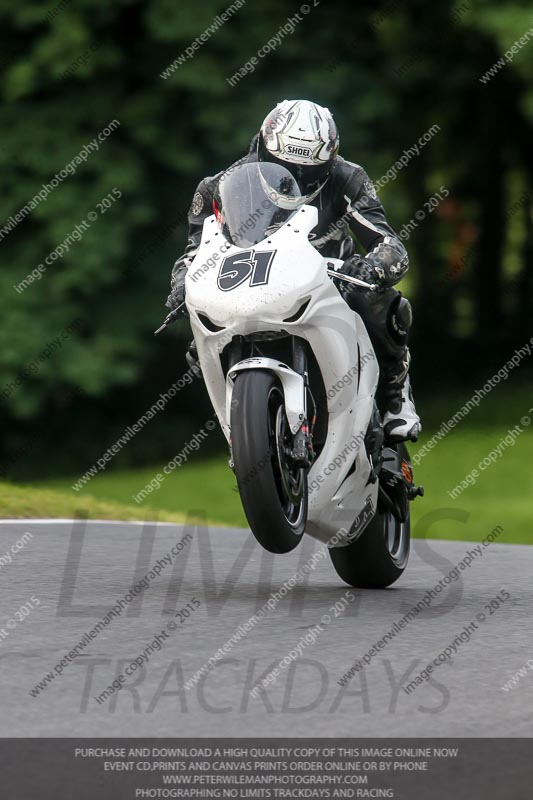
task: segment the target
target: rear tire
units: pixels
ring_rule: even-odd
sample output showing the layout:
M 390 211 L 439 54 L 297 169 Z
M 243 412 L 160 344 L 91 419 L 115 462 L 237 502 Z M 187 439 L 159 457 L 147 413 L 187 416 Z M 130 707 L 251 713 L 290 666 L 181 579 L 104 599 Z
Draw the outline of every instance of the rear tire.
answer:
M 374 516 L 360 537 L 345 547 L 331 548 L 329 552 L 334 567 L 340 578 L 353 587 L 378 589 L 390 586 L 401 576 L 407 566 L 410 550 L 410 513 L 408 509 L 405 522 L 400 522 L 389 510 L 382 508 L 378 500 L 378 508 Z M 403 460 L 409 460 L 406 447 L 402 444 L 395 446 Z
M 242 504 L 252 532 L 262 547 L 273 553 L 288 553 L 300 543 L 306 525 L 308 500 L 307 477 L 305 468 L 292 465 L 288 456 L 292 438 L 284 406 L 284 395 L 277 377 L 266 370 L 251 370 L 238 373 L 233 390 L 231 418 L 231 434 L 234 468 Z

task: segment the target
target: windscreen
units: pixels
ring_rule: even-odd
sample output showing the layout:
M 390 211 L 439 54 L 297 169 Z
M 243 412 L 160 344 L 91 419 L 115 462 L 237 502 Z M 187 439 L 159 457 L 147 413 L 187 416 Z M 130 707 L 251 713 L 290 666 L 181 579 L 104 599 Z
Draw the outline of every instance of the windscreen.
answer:
M 215 214 L 225 236 L 231 243 L 239 247 L 247 247 L 257 244 L 272 235 L 277 229 L 291 218 L 305 201 L 296 181 L 288 170 L 276 164 L 256 162 L 240 165 L 228 173 L 224 173 L 215 194 L 214 205 Z

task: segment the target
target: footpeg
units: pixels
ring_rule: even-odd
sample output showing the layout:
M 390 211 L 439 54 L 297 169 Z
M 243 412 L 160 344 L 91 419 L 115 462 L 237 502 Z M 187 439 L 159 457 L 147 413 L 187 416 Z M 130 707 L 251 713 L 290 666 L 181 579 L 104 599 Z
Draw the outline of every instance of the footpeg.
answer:
M 410 500 L 414 500 L 417 496 L 423 497 L 425 492 L 424 491 L 424 487 L 421 485 L 417 487 L 413 486 L 409 487 L 408 491 L 408 495 Z

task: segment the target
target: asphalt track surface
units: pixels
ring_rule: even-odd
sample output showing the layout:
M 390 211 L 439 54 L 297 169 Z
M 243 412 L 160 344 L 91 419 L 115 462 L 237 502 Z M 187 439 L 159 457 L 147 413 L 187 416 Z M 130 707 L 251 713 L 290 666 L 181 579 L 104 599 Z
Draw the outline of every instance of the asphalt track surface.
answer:
M 0 559 L 27 531 L 33 535 L 7 564 L 0 560 L 1 615 L 0 620 L 0 736 L 357 736 L 437 736 L 528 737 L 533 735 L 533 669 L 507 693 L 500 687 L 533 657 L 531 630 L 533 547 L 493 544 L 436 597 L 431 606 L 407 625 L 342 688 L 336 681 L 476 545 L 467 542 L 415 541 L 408 570 L 395 586 L 385 591 L 353 590 L 353 598 L 337 618 L 332 606 L 349 590 L 337 577 L 328 559 L 321 559 L 305 584 L 298 584 L 229 651 L 221 662 L 188 691 L 183 686 L 257 609 L 321 547 L 307 536 L 298 549 L 282 557 L 264 553 L 248 531 L 158 524 L 7 521 L 0 523 Z M 30 691 L 133 585 L 184 536 L 188 537 L 174 561 L 85 647 L 35 698 Z M 487 617 L 468 641 L 422 685 L 409 695 L 401 689 L 481 613 Z M 176 628 L 112 697 L 98 703 L 95 698 L 172 622 Z M 253 698 L 249 693 L 261 676 L 272 669 L 318 624 L 321 635 L 285 667 L 273 685 Z M 512 596 L 492 613 L 485 606 L 504 589 Z M 24 605 L 31 610 L 23 619 L 19 610 Z M 175 614 L 189 605 L 190 616 Z M 326 613 L 331 622 L 320 623 Z

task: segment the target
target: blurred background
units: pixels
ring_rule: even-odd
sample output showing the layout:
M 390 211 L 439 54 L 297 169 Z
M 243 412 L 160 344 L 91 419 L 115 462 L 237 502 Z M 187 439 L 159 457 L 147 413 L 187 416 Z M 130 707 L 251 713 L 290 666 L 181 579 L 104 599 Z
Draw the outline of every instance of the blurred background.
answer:
M 191 331 L 184 320 L 156 340 L 152 334 L 164 316 L 171 266 L 186 246 L 186 214 L 199 179 L 220 171 L 242 155 L 269 110 L 281 99 L 308 98 L 332 109 L 341 132 L 341 155 L 364 166 L 377 185 L 391 225 L 402 234 L 411 258 L 411 271 L 400 287 L 414 305 L 412 382 L 425 433 L 411 450 L 414 455 L 533 337 L 533 21 L 530 2 L 485 0 L 309 1 L 309 5 L 273 0 L 204 1 L 76 0 L 13 3 L 0 0 L 1 80 L 0 181 L 1 326 L 0 359 L 1 516 L 68 516 L 81 511 L 97 517 L 181 519 L 190 511 L 227 524 L 245 525 L 222 434 L 214 430 L 162 484 L 139 503 L 133 499 L 203 426 L 212 413 L 201 379 L 182 386 L 155 416 L 84 483 L 73 486 L 187 370 L 184 353 Z M 416 478 L 426 486 L 426 497 L 413 505 L 421 536 L 427 514 L 439 511 L 429 535 L 476 539 L 502 524 L 506 541 L 531 541 L 531 434 L 521 421 L 533 405 L 531 355 L 525 351 L 479 402 L 419 460 Z M 501 446 L 496 461 L 454 499 L 449 493 L 518 425 L 512 444 Z M 399 169 L 397 163 L 432 128 L 430 140 Z M 466 511 L 468 522 L 450 521 L 449 508 Z M 238 73 L 255 56 L 257 64 Z M 257 57 L 270 40 L 270 52 Z

